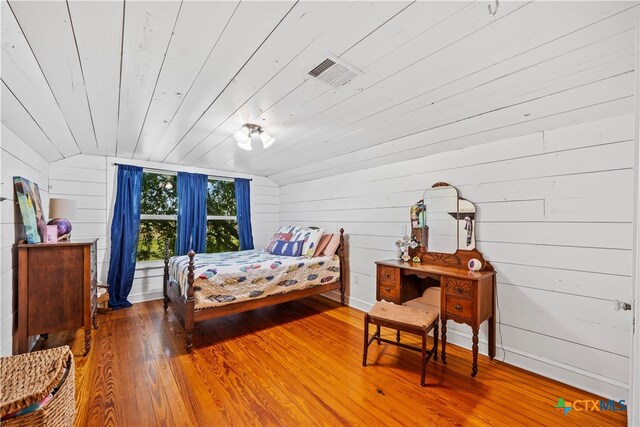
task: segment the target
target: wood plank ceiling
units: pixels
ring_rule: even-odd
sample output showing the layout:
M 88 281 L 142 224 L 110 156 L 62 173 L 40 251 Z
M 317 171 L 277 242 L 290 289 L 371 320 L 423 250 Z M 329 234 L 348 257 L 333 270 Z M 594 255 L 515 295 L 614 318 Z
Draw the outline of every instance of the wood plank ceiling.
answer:
M 486 6 L 494 2 L 320 1 L 276 2 L 132 1 L 2 1 L 2 122 L 50 162 L 79 153 L 107 155 L 265 175 L 283 185 L 514 136 L 597 117 L 633 112 L 634 33 L 637 2 L 501 2 L 496 16 L 490 16 Z M 331 55 L 362 71 L 354 80 L 336 90 L 310 79 L 307 72 Z M 230 135 L 245 122 L 261 124 L 278 142 L 266 150 L 254 142 L 254 151 L 239 150 Z

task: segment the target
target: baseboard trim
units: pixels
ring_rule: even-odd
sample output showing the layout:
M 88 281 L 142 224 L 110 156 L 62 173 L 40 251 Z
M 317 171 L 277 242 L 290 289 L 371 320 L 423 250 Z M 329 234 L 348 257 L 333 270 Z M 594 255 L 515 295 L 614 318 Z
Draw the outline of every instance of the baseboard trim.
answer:
M 150 301 L 159 300 L 163 299 L 163 295 L 162 291 L 153 292 L 145 293 L 130 295 L 128 297 L 129 302 L 133 304 L 141 303 Z

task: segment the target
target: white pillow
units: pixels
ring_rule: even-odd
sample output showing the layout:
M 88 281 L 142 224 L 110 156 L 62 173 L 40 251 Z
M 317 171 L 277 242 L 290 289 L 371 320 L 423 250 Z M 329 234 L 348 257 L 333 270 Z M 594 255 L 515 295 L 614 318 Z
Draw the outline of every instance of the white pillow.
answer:
M 304 242 L 301 255 L 309 258 L 313 257 L 317 246 L 324 232 L 324 228 L 315 229 L 307 228 L 306 229 L 302 229 L 293 235 L 290 240 L 293 241 L 300 240 L 304 240 Z

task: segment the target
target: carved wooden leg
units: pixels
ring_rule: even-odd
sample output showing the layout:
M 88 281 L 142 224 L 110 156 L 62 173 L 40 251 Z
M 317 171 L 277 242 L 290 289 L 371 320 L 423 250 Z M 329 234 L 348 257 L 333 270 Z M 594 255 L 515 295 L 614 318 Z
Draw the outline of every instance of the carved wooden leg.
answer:
M 192 316 L 193 316 L 193 312 L 192 314 L 187 313 L 187 318 L 184 323 L 185 339 L 186 353 L 190 353 L 192 349 L 192 344 L 194 324 Z
M 363 356 L 362 367 L 366 366 L 368 349 L 369 331 L 369 315 L 365 313 L 364 320 L 364 339 Z
M 89 328 L 84 330 L 84 355 L 85 356 L 89 353 L 91 346 L 91 328 Z
M 433 331 L 434 343 L 434 361 L 438 361 L 438 338 L 439 330 L 438 321 L 436 321 L 434 327 Z
M 473 332 L 473 336 L 472 341 L 473 343 L 472 348 L 473 352 L 473 356 L 472 371 L 471 375 L 473 378 L 477 374 L 478 368 L 477 364 L 478 352 L 478 329 L 474 329 Z
M 345 291 L 342 287 L 340 293 L 341 294 L 340 299 L 341 297 L 341 305 L 343 306 L 347 305 L 345 303 Z
M 397 341 L 399 343 L 401 338 L 400 335 L 400 330 L 397 330 L 396 342 Z
M 446 323 L 446 319 L 444 319 L 442 323 L 442 331 L 441 335 L 442 347 L 441 355 L 443 364 L 446 364 L 446 334 L 447 330 Z
M 192 340 L 193 330 L 191 329 L 187 330 L 185 330 L 185 345 L 186 351 L 187 353 L 191 353 L 192 349 Z
M 168 244 L 168 241 L 165 241 L 164 246 L 164 261 L 163 284 L 163 306 L 165 313 L 168 307 L 169 299 L 167 295 L 168 291 L 169 277 L 169 262 L 170 256 Z
M 92 316 L 92 325 L 94 329 L 98 329 L 98 325 L 96 312 L 94 311 L 93 315 Z
M 187 296 L 184 313 L 184 319 L 185 341 L 187 353 L 190 353 L 192 349 L 192 341 L 194 324 L 195 306 L 195 300 L 194 295 L 195 291 L 194 284 L 194 262 L 195 252 L 191 249 L 188 253 L 189 261 L 187 279 L 187 287 L 186 296 Z M 165 261 L 165 271 L 167 271 L 167 261 Z
M 376 331 L 377 337 L 377 344 L 380 345 L 381 343 L 380 339 L 379 339 L 381 335 L 381 328 L 378 324 L 377 327 Z

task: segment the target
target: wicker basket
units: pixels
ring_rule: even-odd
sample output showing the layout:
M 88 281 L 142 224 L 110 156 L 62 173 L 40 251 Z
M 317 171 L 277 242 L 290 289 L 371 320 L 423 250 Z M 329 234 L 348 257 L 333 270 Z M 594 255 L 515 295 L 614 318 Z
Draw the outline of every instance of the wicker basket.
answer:
M 0 358 L 0 426 L 16 426 L 72 426 L 75 416 L 75 368 L 73 355 L 68 346 L 64 346 L 47 350 Z M 6 416 L 26 408 L 47 398 L 54 391 L 53 397 L 44 406 L 36 410 L 17 417 L 5 419 Z

